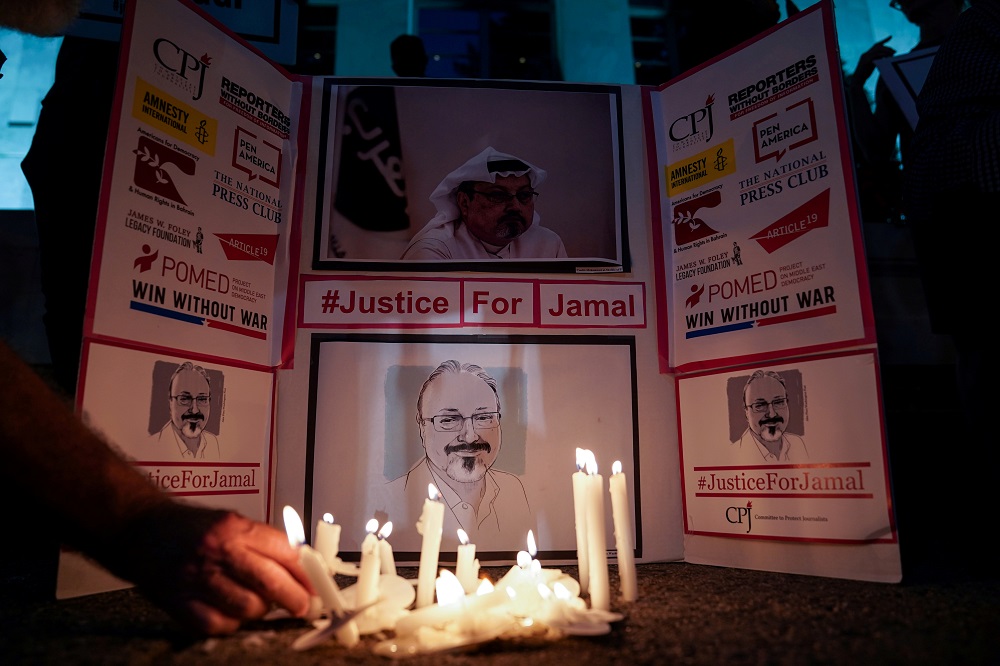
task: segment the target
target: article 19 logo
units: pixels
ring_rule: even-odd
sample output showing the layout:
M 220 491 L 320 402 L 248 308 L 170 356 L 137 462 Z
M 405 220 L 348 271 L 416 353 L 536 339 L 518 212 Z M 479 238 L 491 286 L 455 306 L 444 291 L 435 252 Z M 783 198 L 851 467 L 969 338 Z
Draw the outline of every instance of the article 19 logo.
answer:
M 751 517 L 752 501 L 748 501 L 745 507 L 732 506 L 727 508 L 725 513 L 728 523 L 741 525 L 746 522 L 746 533 L 751 532 Z

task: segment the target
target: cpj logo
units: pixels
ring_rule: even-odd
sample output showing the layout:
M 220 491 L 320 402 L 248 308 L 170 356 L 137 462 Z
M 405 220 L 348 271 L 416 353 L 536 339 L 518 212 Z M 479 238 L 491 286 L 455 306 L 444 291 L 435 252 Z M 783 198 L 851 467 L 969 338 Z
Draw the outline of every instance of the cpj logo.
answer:
M 733 506 L 727 508 L 725 513 L 726 519 L 729 523 L 741 525 L 746 522 L 746 533 L 751 532 L 751 517 L 752 501 L 748 501 L 745 507 L 739 507 Z

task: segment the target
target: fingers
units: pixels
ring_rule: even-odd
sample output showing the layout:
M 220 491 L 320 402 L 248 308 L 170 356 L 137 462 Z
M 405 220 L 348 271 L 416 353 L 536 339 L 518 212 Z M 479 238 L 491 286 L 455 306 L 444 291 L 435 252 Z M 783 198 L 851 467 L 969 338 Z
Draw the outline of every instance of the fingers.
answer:
M 264 614 L 271 603 L 277 604 L 297 616 L 304 616 L 309 610 L 311 587 L 308 578 L 298 561 L 298 551 L 289 545 L 286 535 L 267 525 L 243 519 L 246 523 L 233 527 L 239 529 L 239 537 L 227 541 L 225 566 L 228 576 L 266 604 L 256 617 Z
M 204 635 L 222 635 L 235 633 L 239 629 L 241 621 L 222 612 L 216 606 L 192 598 L 173 610 L 175 618 L 194 632 Z

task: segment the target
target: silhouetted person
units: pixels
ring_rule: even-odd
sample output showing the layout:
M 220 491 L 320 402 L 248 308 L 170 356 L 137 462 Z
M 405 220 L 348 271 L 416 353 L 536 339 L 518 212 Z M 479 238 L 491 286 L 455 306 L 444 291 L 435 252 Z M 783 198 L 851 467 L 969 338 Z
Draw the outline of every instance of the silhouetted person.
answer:
M 952 337 L 956 353 L 957 395 L 929 385 L 926 397 L 939 405 L 927 422 L 936 424 L 921 448 L 931 458 L 920 476 L 920 493 L 938 478 L 943 484 L 932 493 L 933 505 L 919 515 L 920 525 L 933 532 L 930 539 L 937 546 L 943 525 L 951 537 L 940 546 L 948 557 L 958 554 L 962 571 L 980 564 L 984 571 L 995 570 L 995 557 L 974 540 L 982 528 L 982 515 L 995 501 L 993 484 L 972 478 L 955 454 L 966 449 L 977 469 L 994 469 L 999 460 L 995 419 L 997 360 L 987 289 L 995 280 L 995 265 L 979 252 L 991 233 L 991 216 L 1000 204 L 1000 55 L 1000 4 L 995 0 L 976 0 L 955 22 L 936 55 L 917 100 L 918 123 L 904 158 L 904 201 L 913 235 L 932 331 Z
M 873 110 L 864 88 L 865 84 L 875 71 L 875 61 L 896 55 L 896 51 L 887 44 L 890 36 L 878 41 L 867 51 L 861 55 L 853 74 L 847 78 L 846 92 L 862 208 L 862 217 L 867 222 L 898 222 L 901 218 L 902 181 L 899 153 L 904 156 L 912 133 L 910 126 L 887 86 L 880 78 L 876 84 Z M 907 20 L 919 28 L 919 40 L 913 51 L 939 45 L 962 11 L 965 0 L 896 0 L 890 5 L 903 13 Z M 897 139 L 901 148 L 897 154 Z
M 397 76 L 406 77 L 424 77 L 428 62 L 428 57 L 422 39 L 415 35 L 403 34 L 394 39 L 390 46 L 390 51 L 393 70 Z

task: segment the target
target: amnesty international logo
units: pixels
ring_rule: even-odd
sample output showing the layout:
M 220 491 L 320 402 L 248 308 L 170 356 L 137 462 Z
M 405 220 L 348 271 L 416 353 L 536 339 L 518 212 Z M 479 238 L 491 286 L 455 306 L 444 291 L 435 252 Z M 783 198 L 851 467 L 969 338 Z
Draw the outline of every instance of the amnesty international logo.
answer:
M 210 156 L 214 156 L 217 132 L 217 120 L 203 114 L 193 107 L 171 96 L 137 77 L 132 109 L 133 117 L 160 131 L 194 147 Z
M 665 175 L 668 197 L 672 197 L 689 190 L 704 186 L 725 176 L 735 173 L 736 168 L 734 142 L 732 138 L 685 159 L 667 166 Z

